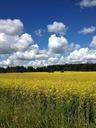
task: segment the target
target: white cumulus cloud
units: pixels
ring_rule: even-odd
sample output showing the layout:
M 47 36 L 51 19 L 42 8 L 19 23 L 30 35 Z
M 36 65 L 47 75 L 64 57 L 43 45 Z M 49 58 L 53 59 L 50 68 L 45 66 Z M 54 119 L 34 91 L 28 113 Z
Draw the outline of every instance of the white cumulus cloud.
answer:
M 64 51 L 67 47 L 68 46 L 68 42 L 66 38 L 62 36 L 60 36 L 60 37 L 55 35 L 56 34 L 51 35 L 49 38 L 48 47 L 50 52 L 56 53 L 60 53 L 64 52 Z
M 45 33 L 45 30 L 41 28 L 40 28 L 36 30 L 35 29 L 35 34 L 40 37 Z
M 74 51 L 70 53 L 70 55 L 66 57 L 66 59 L 67 61 L 65 62 L 70 63 L 96 63 L 96 50 L 91 50 L 88 48 L 82 48 L 78 50 L 74 50 Z
M 30 35 L 26 33 L 21 35 L 22 36 L 16 35 L 8 35 L 4 33 L 0 33 L 0 54 L 6 54 L 18 51 L 22 51 L 26 49 L 31 45 L 33 45 L 33 43 L 34 43 L 32 38 L 31 35 Z
M 33 47 L 31 46 L 35 43 L 34 42 L 32 38 L 31 35 L 30 35 L 27 33 L 23 33 L 23 23 L 18 19 L 13 20 L 9 19 L 5 20 L 0 20 L 0 54 L 8 54 L 13 53 L 19 51 L 25 51 L 25 50 L 29 48 L 27 47 Z
M 61 22 L 55 22 L 57 21 L 53 22 L 52 24 L 47 25 L 48 32 L 56 33 L 57 34 L 64 35 L 65 34 L 67 29 L 65 25 Z
M 84 29 L 79 32 L 81 34 L 85 34 L 83 35 L 94 33 L 96 31 L 96 27 L 94 26 L 93 26 L 86 28 L 85 26 Z
M 26 50 L 29 46 L 34 44 L 34 42 L 31 36 L 32 35 L 30 35 L 26 33 L 25 34 L 21 34 L 23 35 L 17 37 L 17 41 L 14 43 L 13 43 L 11 47 L 17 51 L 19 50 L 20 51 Z
M 1 19 L 0 22 L 0 33 L 4 33 L 10 35 L 18 35 L 22 33 L 23 31 L 23 24 L 19 19 L 15 19 L 13 20 L 9 19 L 5 20 Z
M 58 63 L 59 59 L 58 57 L 51 57 L 49 58 L 48 59 L 48 65 L 54 65 Z
M 87 7 L 96 7 L 96 0 L 82 0 L 80 3 L 80 5 L 82 8 Z
M 96 49 L 96 36 L 93 36 L 90 46 L 93 47 L 95 47 Z

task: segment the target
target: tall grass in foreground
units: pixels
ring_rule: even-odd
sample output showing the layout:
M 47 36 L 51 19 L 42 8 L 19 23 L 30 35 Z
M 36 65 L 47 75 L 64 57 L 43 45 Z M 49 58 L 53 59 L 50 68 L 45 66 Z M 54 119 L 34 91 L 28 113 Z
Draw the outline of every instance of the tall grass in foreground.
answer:
M 35 73 L 31 74 L 0 74 L 0 128 L 96 128 L 96 84 L 95 79 L 96 73 L 64 73 L 66 74 L 60 73 L 49 74 L 47 73 L 40 73 L 34 74 Z

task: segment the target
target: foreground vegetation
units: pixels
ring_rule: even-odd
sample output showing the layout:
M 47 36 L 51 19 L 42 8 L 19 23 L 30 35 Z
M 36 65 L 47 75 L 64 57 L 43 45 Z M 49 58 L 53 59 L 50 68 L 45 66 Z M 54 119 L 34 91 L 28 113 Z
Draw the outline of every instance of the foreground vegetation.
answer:
M 96 73 L 94 72 L 82 72 L 84 73 L 80 72 L 79 73 L 75 72 L 66 72 L 62 73 L 57 72 L 53 73 L 18 73 L 0 74 L 0 128 L 96 128 Z

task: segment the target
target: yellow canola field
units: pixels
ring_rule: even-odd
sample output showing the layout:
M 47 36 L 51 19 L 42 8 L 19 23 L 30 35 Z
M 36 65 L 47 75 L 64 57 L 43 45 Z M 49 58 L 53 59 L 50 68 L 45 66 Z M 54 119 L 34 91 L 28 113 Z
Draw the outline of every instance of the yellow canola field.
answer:
M 45 93 L 47 95 L 53 93 L 54 93 L 59 96 L 65 95 L 63 94 L 67 92 L 82 95 L 87 95 L 87 94 L 91 96 L 95 96 L 96 94 L 96 73 L 94 72 L 66 72 L 62 73 L 58 72 L 53 72 L 55 73 L 12 73 L 0 74 L 0 87 L 9 88 L 21 89 L 28 91 L 41 91 Z
M 39 73 L 34 73 L 10 73 L 0 74 L 0 128 L 96 128 L 96 72 L 66 72 L 62 73 L 58 72 L 50 73 L 43 73 L 45 72 Z

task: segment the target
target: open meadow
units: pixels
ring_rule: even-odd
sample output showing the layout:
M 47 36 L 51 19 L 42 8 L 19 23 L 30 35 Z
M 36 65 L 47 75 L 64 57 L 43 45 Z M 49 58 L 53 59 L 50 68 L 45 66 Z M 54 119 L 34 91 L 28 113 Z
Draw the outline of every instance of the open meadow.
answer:
M 0 75 L 0 128 L 96 128 L 96 72 L 66 72 L 62 73 L 58 72 L 54 72 L 55 73 L 2 73 Z

